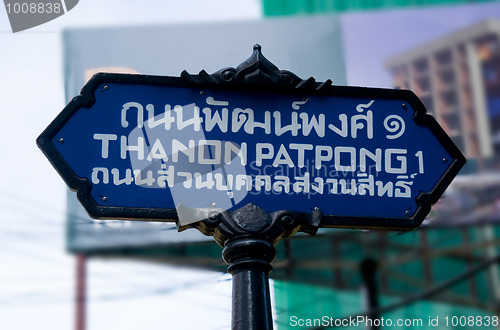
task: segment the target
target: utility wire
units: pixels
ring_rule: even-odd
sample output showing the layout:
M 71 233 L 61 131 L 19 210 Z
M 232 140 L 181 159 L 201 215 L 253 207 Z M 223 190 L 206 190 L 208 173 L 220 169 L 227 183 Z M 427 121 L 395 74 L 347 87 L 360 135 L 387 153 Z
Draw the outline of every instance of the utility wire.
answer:
M 340 318 L 338 318 L 344 320 L 355 319 L 359 316 L 380 315 L 406 306 L 415 303 L 415 302 L 429 298 L 438 294 L 452 286 L 472 276 L 495 263 L 500 262 L 500 255 L 488 259 L 468 269 L 459 275 L 443 282 L 426 291 L 413 295 L 408 298 L 393 304 L 362 313 L 352 315 Z M 326 329 L 333 327 L 321 327 L 312 328 L 315 330 Z

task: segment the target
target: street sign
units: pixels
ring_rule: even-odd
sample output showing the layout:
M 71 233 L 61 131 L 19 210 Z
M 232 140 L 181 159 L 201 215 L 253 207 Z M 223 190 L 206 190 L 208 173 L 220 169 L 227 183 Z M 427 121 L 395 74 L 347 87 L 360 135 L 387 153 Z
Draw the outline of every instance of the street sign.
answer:
M 214 238 L 223 248 L 222 255 L 233 278 L 233 329 L 273 329 L 268 277 L 278 241 L 300 231 L 314 235 L 320 227 L 385 228 L 411 229 L 419 225 L 465 162 L 464 157 L 411 91 L 332 86 L 330 80 L 320 84 L 311 78 L 304 81 L 291 72 L 278 69 L 262 55 L 260 46 L 256 45 L 251 57 L 237 67 L 223 69 L 211 75 L 202 70 L 197 76 L 182 71 L 181 77 L 113 74 L 96 74 L 84 87 L 80 96 L 75 97 L 37 139 L 37 143 L 92 217 L 99 218 L 176 221 L 179 230 L 193 227 Z
M 236 68 L 223 69 L 211 75 L 203 71 L 197 76 L 185 72 L 179 77 L 113 74 L 97 74 L 85 85 L 80 96 L 73 99 L 39 137 L 36 142 L 72 190 L 76 190 L 79 199 L 91 217 L 142 220 L 178 221 L 181 226 L 205 219 L 219 213 L 238 209 L 250 203 L 270 213 L 280 210 L 301 213 L 322 212 L 322 227 L 391 228 L 412 229 L 420 224 L 465 162 L 464 157 L 418 99 L 411 91 L 353 87 L 331 86 L 331 81 L 319 83 L 312 78 L 303 81 L 291 72 L 280 70 L 261 55 L 260 47 L 256 46 L 252 57 Z

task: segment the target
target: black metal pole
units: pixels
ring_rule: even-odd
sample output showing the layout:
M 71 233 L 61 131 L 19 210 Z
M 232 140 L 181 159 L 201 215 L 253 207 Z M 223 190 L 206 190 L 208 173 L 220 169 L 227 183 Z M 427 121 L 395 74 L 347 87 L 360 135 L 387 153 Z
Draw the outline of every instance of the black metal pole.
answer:
M 223 255 L 225 261 L 229 264 L 228 271 L 232 275 L 233 279 L 232 293 L 233 295 L 232 310 L 232 330 L 269 330 L 273 328 L 272 312 L 270 299 L 269 280 L 269 273 L 272 269 L 270 262 L 274 260 L 276 253 L 275 247 L 272 243 L 265 239 L 253 237 L 236 237 L 227 241 L 224 246 Z
M 250 203 L 235 211 L 211 214 L 204 220 L 179 228 L 183 230 L 189 228 L 196 228 L 206 235 L 211 235 L 223 249 L 222 255 L 225 262 L 229 264 L 228 271 L 232 276 L 233 283 L 232 294 L 232 330 L 269 330 L 273 329 L 272 313 L 269 284 L 269 274 L 272 269 L 271 263 L 276 257 L 275 245 L 283 238 L 288 238 L 299 231 L 313 235 L 317 232 L 322 216 L 321 209 L 315 208 L 311 214 L 300 213 L 282 210 L 270 213 Z

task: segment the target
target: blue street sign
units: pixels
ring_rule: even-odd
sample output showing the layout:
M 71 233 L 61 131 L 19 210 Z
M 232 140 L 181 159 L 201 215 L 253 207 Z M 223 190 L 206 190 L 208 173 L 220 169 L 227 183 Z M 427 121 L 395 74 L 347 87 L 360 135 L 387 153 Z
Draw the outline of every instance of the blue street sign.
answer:
M 252 77 L 247 66 L 208 76 L 203 70 L 197 77 L 184 73 L 181 78 L 115 74 L 98 74 L 87 83 L 80 96 L 74 98 L 36 141 L 70 187 L 78 192 L 78 197 L 91 216 L 98 218 L 177 221 L 182 225 L 205 219 L 212 214 L 240 208 L 251 202 L 269 213 L 279 210 L 307 213 L 319 208 L 323 215 L 321 227 L 413 228 L 419 225 L 465 162 L 464 157 L 411 91 L 333 86 L 302 80 L 292 88 L 262 82 L 262 69 L 252 69 L 261 77 L 250 83 L 250 79 L 238 81 L 238 74 L 245 70 L 246 77 Z M 294 74 L 273 70 L 292 86 L 298 78 Z

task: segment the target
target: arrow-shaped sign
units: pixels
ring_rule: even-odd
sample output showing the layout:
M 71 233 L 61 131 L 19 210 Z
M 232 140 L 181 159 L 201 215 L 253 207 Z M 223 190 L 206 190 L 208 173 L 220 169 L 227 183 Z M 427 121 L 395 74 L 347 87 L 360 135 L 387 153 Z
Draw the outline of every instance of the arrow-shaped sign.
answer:
M 183 225 L 204 219 L 216 213 L 237 209 L 251 203 L 269 212 L 280 210 L 308 213 L 319 209 L 323 215 L 321 227 L 413 228 L 419 225 L 465 162 L 463 155 L 411 91 L 331 86 L 331 82 L 317 83 L 314 79 L 302 80 L 290 72 L 280 70 L 263 57 L 259 47 L 255 47 L 253 56 L 236 68 L 224 69 L 209 76 L 204 70 L 198 75 L 183 74 L 179 77 L 162 77 L 141 75 L 97 74 L 84 87 L 81 95 L 74 98 L 39 137 L 37 143 L 72 190 L 76 190 L 80 201 L 92 217 L 143 220 L 179 221 Z

